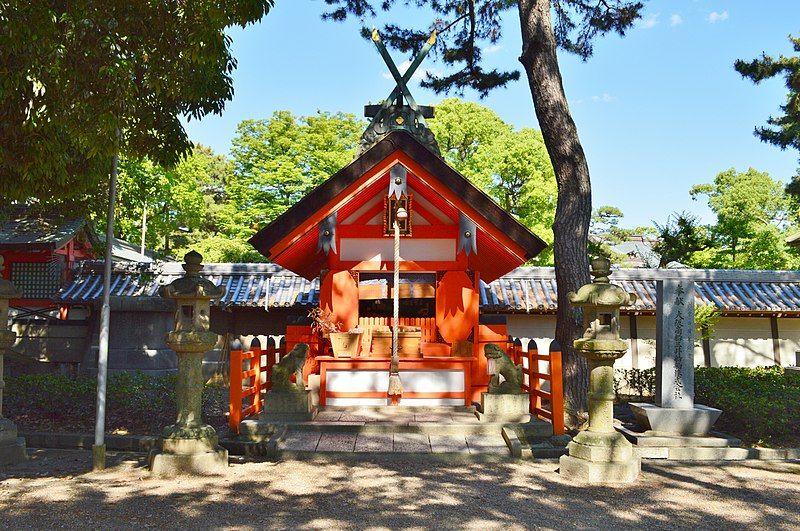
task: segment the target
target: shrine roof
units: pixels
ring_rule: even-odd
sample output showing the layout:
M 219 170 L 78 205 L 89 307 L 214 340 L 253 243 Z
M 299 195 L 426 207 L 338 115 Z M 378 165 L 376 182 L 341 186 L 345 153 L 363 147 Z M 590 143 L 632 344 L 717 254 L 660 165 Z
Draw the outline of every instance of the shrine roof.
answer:
M 7 248 L 38 250 L 51 250 L 60 249 L 83 230 L 86 230 L 87 236 L 93 241 L 97 240 L 96 235 L 86 220 L 82 218 L 61 221 L 57 221 L 25 216 L 20 216 L 5 221 L 0 224 L 0 248 Z
M 519 246 L 524 255 L 524 261 L 536 256 L 546 247 L 546 243 L 518 221 L 439 156 L 426 147 L 413 136 L 406 131 L 392 131 L 381 140 L 347 166 L 329 178 L 251 238 L 250 243 L 266 257 L 274 259 L 275 246 L 299 228 L 309 224 L 309 219 L 321 212 L 327 212 L 330 204 L 367 173 L 396 152 L 401 151 L 419 165 L 435 179 L 450 191 L 456 193 L 459 199 L 482 216 L 485 220 L 472 220 L 486 228 L 487 224 Z M 306 233 L 315 227 L 311 225 L 305 227 Z

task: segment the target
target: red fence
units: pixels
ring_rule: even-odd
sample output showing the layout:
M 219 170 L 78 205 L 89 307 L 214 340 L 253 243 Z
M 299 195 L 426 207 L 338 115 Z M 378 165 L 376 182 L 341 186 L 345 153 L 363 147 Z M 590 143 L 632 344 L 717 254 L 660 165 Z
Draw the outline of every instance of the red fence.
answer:
M 238 434 L 241 420 L 255 414 L 259 413 L 263 407 L 261 393 L 271 388 L 271 378 L 272 368 L 286 352 L 284 347 L 270 347 L 263 349 L 255 345 L 250 351 L 231 350 L 230 377 L 229 426 L 232 433 Z
M 516 364 L 523 365 L 523 390 L 530 395 L 530 413 L 534 416 L 551 420 L 554 435 L 561 435 L 565 433 L 564 418 L 564 405 L 561 352 L 550 352 L 546 354 L 539 354 L 536 349 L 525 352 L 520 345 L 510 343 L 507 351 Z M 539 361 L 546 361 L 548 366 L 547 372 L 539 372 Z M 542 382 L 549 382 L 549 391 L 543 389 Z M 549 409 L 544 407 L 545 402 L 549 404 Z

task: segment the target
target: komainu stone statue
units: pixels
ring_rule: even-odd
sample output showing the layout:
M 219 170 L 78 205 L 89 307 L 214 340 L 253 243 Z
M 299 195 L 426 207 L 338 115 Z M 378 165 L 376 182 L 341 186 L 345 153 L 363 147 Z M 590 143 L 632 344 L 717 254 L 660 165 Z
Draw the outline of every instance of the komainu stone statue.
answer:
M 495 369 L 495 373 L 491 378 L 488 385 L 488 392 L 491 394 L 518 394 L 522 393 L 523 376 L 522 367 L 519 365 L 515 365 L 505 352 L 495 344 L 487 344 L 484 349 L 486 358 L 490 360 L 494 360 Z M 501 374 L 505 381 L 500 382 Z
M 299 343 L 272 368 L 272 391 L 282 392 L 299 391 L 304 391 L 305 387 L 303 379 L 303 369 L 309 350 L 309 346 L 304 343 Z M 296 382 L 292 383 L 290 380 L 292 374 L 296 375 Z

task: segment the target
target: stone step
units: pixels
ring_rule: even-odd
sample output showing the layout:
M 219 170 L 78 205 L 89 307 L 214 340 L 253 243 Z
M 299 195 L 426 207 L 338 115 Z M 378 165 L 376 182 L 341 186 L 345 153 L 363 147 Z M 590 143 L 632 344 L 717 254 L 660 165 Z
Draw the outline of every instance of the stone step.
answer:
M 320 454 L 334 455 L 399 454 L 410 456 L 421 455 L 484 456 L 510 457 L 509 449 L 500 434 L 441 435 L 418 433 L 319 432 L 288 428 L 276 436 L 274 441 L 276 452 L 301 455 Z
M 448 423 L 424 422 L 410 422 L 406 424 L 375 422 L 319 422 L 315 421 L 294 423 L 286 423 L 290 429 L 296 431 L 317 431 L 325 433 L 367 433 L 371 434 L 392 433 L 417 433 L 430 435 L 483 434 L 499 435 L 506 424 L 494 423 L 481 423 L 477 421 L 473 423 L 452 422 Z M 542 423 L 548 427 L 539 429 L 550 429 L 548 423 Z

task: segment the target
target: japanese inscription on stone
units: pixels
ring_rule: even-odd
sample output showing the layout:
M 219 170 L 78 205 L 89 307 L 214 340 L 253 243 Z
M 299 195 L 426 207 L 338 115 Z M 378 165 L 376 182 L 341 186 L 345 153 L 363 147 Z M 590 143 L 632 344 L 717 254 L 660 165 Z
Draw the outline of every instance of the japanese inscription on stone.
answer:
M 682 408 L 693 408 L 694 401 L 694 283 L 690 281 L 676 280 L 665 280 L 657 282 L 656 378 L 656 405 L 663 407 Z

